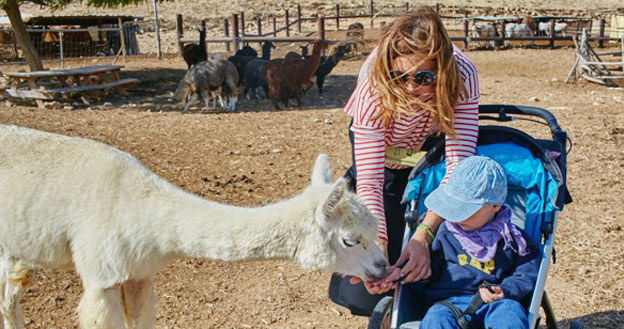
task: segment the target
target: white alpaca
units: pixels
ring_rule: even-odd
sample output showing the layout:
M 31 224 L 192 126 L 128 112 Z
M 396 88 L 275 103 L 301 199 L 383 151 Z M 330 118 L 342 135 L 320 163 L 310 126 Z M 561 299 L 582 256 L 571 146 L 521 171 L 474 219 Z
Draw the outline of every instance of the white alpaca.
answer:
M 151 172 L 130 155 L 104 144 L 81 138 L 69 137 L 13 126 L 0 125 L 0 260 L 0 305 L 5 329 L 19 329 L 23 328 L 19 303 L 20 294 L 27 283 L 29 270 L 43 267 L 60 268 L 74 265 L 83 282 L 84 291 L 78 310 L 79 327 L 86 329 L 154 328 L 155 315 L 152 279 L 155 272 L 176 258 L 193 257 L 229 261 L 276 258 L 291 259 L 303 267 L 337 272 L 373 279 L 385 275 L 386 258 L 374 242 L 377 230 L 376 221 L 356 195 L 348 190 L 344 178 L 331 185 L 329 164 L 326 155 L 319 156 L 313 169 L 311 184 L 299 194 L 288 200 L 258 208 L 240 207 L 216 203 L 185 192 Z

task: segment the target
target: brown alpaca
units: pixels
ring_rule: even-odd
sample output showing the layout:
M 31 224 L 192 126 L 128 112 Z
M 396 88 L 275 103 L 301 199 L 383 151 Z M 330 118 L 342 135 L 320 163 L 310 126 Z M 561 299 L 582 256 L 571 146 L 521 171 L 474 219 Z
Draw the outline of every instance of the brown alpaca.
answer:
M 268 86 L 268 96 L 276 109 L 280 109 L 278 102 L 279 93 L 294 94 L 300 108 L 302 104 L 303 86 L 308 83 L 314 75 L 319 65 L 322 50 L 326 49 L 327 45 L 324 41 L 317 41 L 314 45 L 312 55 L 306 59 L 277 59 L 268 61 L 263 64 L 260 71 L 262 76 L 265 76 Z
M 526 24 L 530 31 L 533 36 L 536 35 L 536 30 L 537 28 L 536 23 L 532 16 L 525 16 L 522 20 L 521 22 L 522 24 Z

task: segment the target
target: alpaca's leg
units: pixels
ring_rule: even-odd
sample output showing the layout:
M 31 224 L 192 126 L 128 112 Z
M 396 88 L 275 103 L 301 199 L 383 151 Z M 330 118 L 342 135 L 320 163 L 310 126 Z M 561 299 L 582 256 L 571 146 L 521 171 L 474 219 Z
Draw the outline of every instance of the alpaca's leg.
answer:
M 122 286 L 122 295 L 123 299 L 126 323 L 128 328 L 137 329 L 153 329 L 155 324 L 156 317 L 155 308 L 155 295 L 153 291 L 153 281 L 151 277 L 143 280 L 136 281 L 132 280 L 125 282 Z
M 296 97 L 297 103 L 299 108 L 301 108 L 302 104 L 302 96 L 303 92 L 301 88 L 300 88 L 296 90 L 295 95 L 296 93 Z
M 277 101 L 276 95 L 276 91 L 271 89 L 269 89 L 269 97 L 273 105 L 274 105 L 275 109 L 279 110 L 280 109 L 279 105 Z
M 184 104 L 184 108 L 182 112 L 184 112 L 188 109 L 189 99 L 190 99 L 190 95 L 192 92 L 191 88 L 187 85 L 185 85 L 184 90 L 183 97 L 182 99 Z
M 237 97 L 235 96 L 229 96 L 228 99 L 230 111 L 235 111 L 236 107 Z
M 325 76 L 321 75 L 317 75 L 316 78 L 316 82 L 319 93 L 322 94 L 322 89 L 324 82 Z
M 4 329 L 23 329 L 23 319 L 21 311 L 20 300 L 23 290 L 28 283 L 30 269 L 24 266 L 22 262 L 13 260 L 7 257 L 0 257 L 0 311 L 3 322 Z
M 201 97 L 203 98 L 206 109 L 206 113 L 209 113 L 209 104 L 212 94 L 212 92 L 207 88 L 205 88 L 201 90 Z
M 194 104 L 199 101 L 198 100 L 199 96 L 196 92 L 192 92 L 189 96 L 189 99 L 185 105 L 183 111 L 181 112 L 186 112 L 192 103 L 193 104 Z
M 121 295 L 121 290 L 119 286 L 104 289 L 88 287 L 87 285 L 84 292 L 78 307 L 78 318 L 81 329 L 126 329 L 123 313 Z

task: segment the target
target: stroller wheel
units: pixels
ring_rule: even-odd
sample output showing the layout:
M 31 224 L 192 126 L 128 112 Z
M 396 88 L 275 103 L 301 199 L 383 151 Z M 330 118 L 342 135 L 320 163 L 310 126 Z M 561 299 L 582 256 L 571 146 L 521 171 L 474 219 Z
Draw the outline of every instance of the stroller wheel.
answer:
M 575 321 L 570 321 L 569 328 L 570 329 L 581 329 L 583 328 L 583 324 L 581 322 L 574 320 Z
M 371 316 L 368 323 L 367 329 L 390 329 L 390 321 L 393 301 L 393 297 L 389 296 L 386 296 L 379 301 L 375 307 Z

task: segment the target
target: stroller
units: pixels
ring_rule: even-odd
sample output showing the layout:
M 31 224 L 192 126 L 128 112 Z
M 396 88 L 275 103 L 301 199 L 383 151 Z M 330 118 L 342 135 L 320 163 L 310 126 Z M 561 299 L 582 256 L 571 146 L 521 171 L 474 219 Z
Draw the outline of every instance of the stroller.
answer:
M 539 311 L 540 306 L 543 308 L 547 329 L 556 329 L 557 325 L 549 299 L 544 289 L 548 268 L 551 260 L 556 262 L 556 254 L 553 246 L 557 215 L 571 199 L 566 186 L 566 142 L 570 140 L 550 112 L 539 108 L 508 105 L 480 105 L 479 110 L 479 120 L 492 120 L 503 122 L 518 120 L 528 120 L 549 126 L 553 140 L 542 140 L 536 139 L 517 129 L 505 126 L 480 125 L 476 154 L 489 157 L 497 161 L 504 169 L 508 178 L 508 195 L 505 203 L 513 210 L 512 222 L 524 230 L 532 241 L 539 246 L 542 255 L 535 289 L 522 302 L 527 311 L 530 328 L 537 328 L 542 318 Z M 412 170 L 402 201 L 408 204 L 405 216 L 406 224 L 403 246 L 405 246 L 426 211 L 424 200 L 440 183 L 445 173 L 444 158 L 444 136 L 437 136 L 427 142 L 427 152 Z M 416 282 L 405 285 L 399 285 L 392 296 L 386 296 L 377 303 L 369 322 L 368 329 L 390 328 L 395 329 L 417 329 L 427 310 L 421 307 L 423 283 Z M 579 322 L 571 322 L 570 329 L 583 328 Z M 465 314 L 456 314 L 456 318 L 460 320 Z

